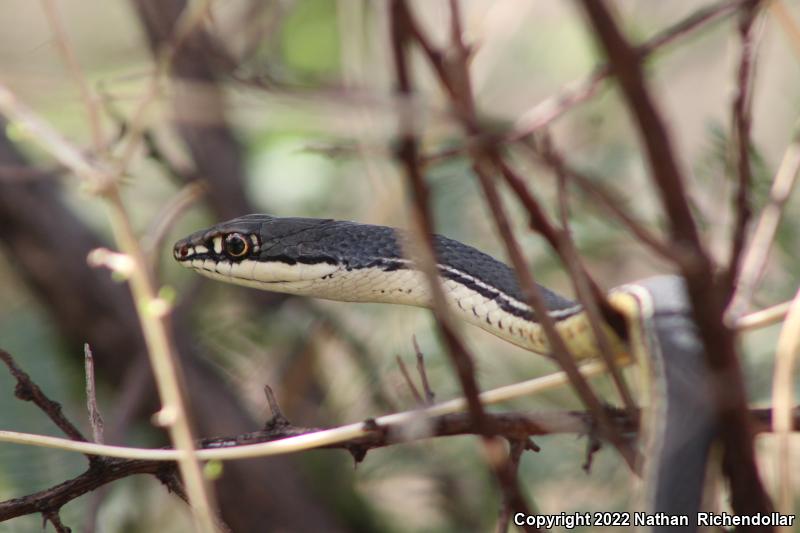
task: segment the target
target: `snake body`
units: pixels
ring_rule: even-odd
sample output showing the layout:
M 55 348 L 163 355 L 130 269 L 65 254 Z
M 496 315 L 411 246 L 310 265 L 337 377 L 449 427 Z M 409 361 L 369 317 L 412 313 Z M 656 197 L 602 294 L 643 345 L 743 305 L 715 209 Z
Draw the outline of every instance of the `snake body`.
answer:
M 429 307 L 432 301 L 426 278 L 409 258 L 414 242 L 403 232 L 393 228 L 327 219 L 289 218 L 254 213 L 191 234 L 174 245 L 175 260 L 205 276 L 222 281 L 266 290 L 342 301 L 387 303 Z M 629 337 L 625 342 L 607 327 L 612 346 L 621 358 L 627 353 L 647 368 L 649 399 L 646 453 L 650 511 L 674 514 L 692 514 L 699 510 L 707 457 L 715 433 L 713 403 L 703 385 L 706 375 L 701 346 L 690 314 L 682 280 L 674 276 L 662 276 L 613 289 L 607 301 L 627 318 Z M 510 342 L 537 353 L 548 354 L 551 349 L 536 313 L 527 305 L 513 270 L 498 260 L 463 243 L 438 235 L 433 238 L 438 271 L 449 307 L 461 318 Z M 592 359 L 600 354 L 583 306 L 539 285 L 550 316 L 575 359 Z

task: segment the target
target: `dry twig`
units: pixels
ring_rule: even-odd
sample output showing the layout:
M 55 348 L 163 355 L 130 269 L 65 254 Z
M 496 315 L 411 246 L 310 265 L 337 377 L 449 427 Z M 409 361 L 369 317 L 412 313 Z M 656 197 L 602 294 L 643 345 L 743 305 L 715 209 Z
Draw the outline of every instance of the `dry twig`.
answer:
M 94 367 L 94 360 L 90 345 L 84 343 L 85 365 L 85 378 L 88 415 L 93 434 L 93 441 L 102 444 L 104 441 L 104 422 L 98 407 L 96 395 L 96 387 Z
M 427 405 L 433 405 L 435 398 L 435 394 L 431 388 L 429 383 L 425 366 L 424 356 L 417 342 L 416 336 L 412 336 L 412 342 L 416 357 L 416 368 L 420 377 Z

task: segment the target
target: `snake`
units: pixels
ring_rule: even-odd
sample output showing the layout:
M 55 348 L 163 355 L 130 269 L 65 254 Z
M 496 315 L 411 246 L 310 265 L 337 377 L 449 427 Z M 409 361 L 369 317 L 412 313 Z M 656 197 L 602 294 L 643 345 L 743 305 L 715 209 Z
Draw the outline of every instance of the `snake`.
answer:
M 433 306 L 429 278 L 408 255 L 416 243 L 408 232 L 391 227 L 340 220 L 249 214 L 193 233 L 174 243 L 174 260 L 204 276 L 218 281 L 270 291 L 339 301 L 396 304 L 423 307 Z M 603 326 L 616 357 L 628 357 L 644 369 L 646 398 L 640 399 L 644 412 L 642 447 L 647 512 L 663 517 L 689 517 L 689 524 L 677 530 L 695 531 L 694 517 L 701 508 L 707 465 L 717 431 L 703 350 L 682 277 L 663 274 L 617 287 L 606 293 L 607 303 L 625 318 L 625 335 L 608 326 Z M 440 284 L 450 311 L 463 320 L 524 349 L 547 356 L 551 355 L 550 343 L 536 312 L 529 306 L 514 271 L 504 263 L 468 245 L 440 235 L 432 235 L 433 250 Z M 541 285 L 537 286 L 548 313 L 571 355 L 579 362 L 600 358 L 600 348 L 584 306 Z M 649 531 L 676 531 L 663 523 L 653 524 Z

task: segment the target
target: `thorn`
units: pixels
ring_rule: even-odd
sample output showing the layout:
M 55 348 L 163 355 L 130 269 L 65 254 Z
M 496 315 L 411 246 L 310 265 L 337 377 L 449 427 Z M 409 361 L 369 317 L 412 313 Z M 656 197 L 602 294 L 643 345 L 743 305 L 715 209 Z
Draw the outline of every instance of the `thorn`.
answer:
M 592 433 L 588 435 L 587 447 L 586 450 L 585 460 L 582 465 L 582 469 L 589 475 L 593 461 L 594 454 L 601 449 L 602 446 L 600 441 L 595 435 L 593 430 Z
M 291 425 L 290 421 L 283 415 L 273 391 L 270 386 L 265 384 L 264 389 L 265 396 L 268 403 L 271 414 L 271 417 L 265 422 L 264 429 L 268 431 L 283 427 L 287 427 Z
M 353 445 L 347 448 L 353 458 L 354 462 L 354 469 L 364 460 L 367 454 L 368 450 L 367 446 Z
M 378 424 L 374 418 L 366 418 L 363 423 L 365 432 L 366 431 L 377 431 L 381 430 L 381 428 Z
M 527 438 L 525 442 L 525 445 L 524 450 L 528 450 L 537 453 L 541 451 L 541 449 L 531 438 Z

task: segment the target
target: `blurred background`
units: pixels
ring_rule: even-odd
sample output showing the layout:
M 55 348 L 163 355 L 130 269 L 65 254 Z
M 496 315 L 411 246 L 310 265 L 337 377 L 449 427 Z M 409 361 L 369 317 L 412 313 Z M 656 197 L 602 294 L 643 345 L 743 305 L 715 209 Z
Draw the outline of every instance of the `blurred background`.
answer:
M 462 144 L 462 132 L 425 60 L 418 54 L 413 63 L 418 95 L 401 106 L 393 94 L 394 72 L 388 33 L 388 2 L 341 0 L 215 0 L 173 59 L 173 68 L 153 85 L 154 55 L 168 45 L 184 1 L 6 0 L 0 4 L 0 81 L 77 146 L 91 151 L 92 134 L 78 86 L 65 66 L 49 16 L 59 19 L 103 112 L 100 120 L 110 156 L 117 159 L 145 94 L 156 90 L 142 123 L 146 137 L 134 152 L 123 182 L 124 200 L 143 243 L 152 249 L 160 283 L 174 292 L 176 341 L 183 357 L 198 436 L 215 436 L 257 429 L 268 415 L 262 390 L 267 383 L 275 390 L 286 417 L 299 426 L 332 426 L 415 406 L 394 358 L 414 364 L 413 336 L 419 341 L 437 400 L 461 395 L 427 310 L 372 304 L 351 304 L 277 297 L 200 279 L 171 261 L 171 243 L 190 232 L 248 212 L 345 219 L 404 228 L 409 216 L 405 178 L 393 157 L 398 112 L 415 113 L 424 153 L 433 154 Z M 99 398 L 110 442 L 153 447 L 167 442 L 149 420 L 157 408 L 127 286 L 85 263 L 87 251 L 112 242 L 102 201 L 33 144 L 25 130 L 4 121 L 0 150 L 0 343 L 86 432 L 82 342 L 90 342 L 98 360 Z M 371 451 L 357 467 L 345 451 L 316 451 L 293 456 L 226 464 L 216 489 L 225 518 L 235 531 L 486 531 L 495 527 L 500 498 L 475 437 L 453 437 Z M 690 182 L 693 207 L 709 247 L 720 259 L 727 257 L 734 180 L 730 165 L 731 105 L 740 46 L 735 16 L 728 15 L 659 50 L 648 62 L 648 72 Z M 588 75 L 602 60 L 580 11 L 573 3 L 511 0 L 463 0 L 465 39 L 475 48 L 470 70 L 480 116 L 500 132 L 520 127 L 534 106 L 567 84 Z M 556 144 L 570 163 L 619 193 L 622 205 L 649 227 L 661 231 L 663 221 L 629 117 L 616 89 L 606 84 L 593 99 L 570 110 L 548 128 Z M 758 22 L 758 52 L 753 99 L 754 204 L 763 206 L 774 174 L 794 133 L 800 104 L 800 51 L 797 46 L 800 9 L 795 2 L 776 2 Z M 627 469 L 610 448 L 597 453 L 590 476 L 581 471 L 587 440 L 572 435 L 537 439 L 542 452 L 524 454 L 519 478 L 535 510 L 548 513 L 627 509 L 635 498 Z M 151 476 L 125 479 L 66 505 L 61 518 L 78 531 L 185 531 L 191 528 L 186 507 Z M 571 231 L 591 273 L 604 289 L 669 269 L 595 204 L 574 191 L 570 196 Z M 425 167 L 438 232 L 505 259 L 466 155 L 437 158 Z M 77 455 L 0 443 L 0 501 L 42 489 L 83 472 L 85 459 Z M 477 359 L 479 384 L 486 389 L 555 371 L 554 364 L 467 326 L 462 332 Z M 763 306 L 791 298 L 796 290 L 799 208 L 794 199 L 788 204 L 757 304 Z M 639 43 L 702 7 L 697 1 L 657 2 L 626 0 L 613 3 L 628 37 Z M 541 283 L 571 296 L 570 285 L 555 254 L 527 228 L 524 213 L 510 194 L 506 198 L 531 267 Z M 745 371 L 754 404 L 768 401 L 778 325 L 744 336 Z M 59 435 L 41 412 L 13 397 L 13 379 L 0 370 L 0 429 Z M 512 145 L 512 158 L 536 195 L 546 206 L 556 206 L 557 179 Z M 447 1 L 417 0 L 410 5 L 436 44 L 446 44 L 449 19 Z M 163 240 L 151 240 L 169 204 L 192 182 L 205 182 L 206 194 L 180 215 Z M 505 409 L 578 408 L 574 395 L 566 390 L 501 406 Z M 41 531 L 41 517 L 27 516 L 0 525 L 2 532 Z M 771 486 L 770 437 L 758 440 L 767 486 Z

